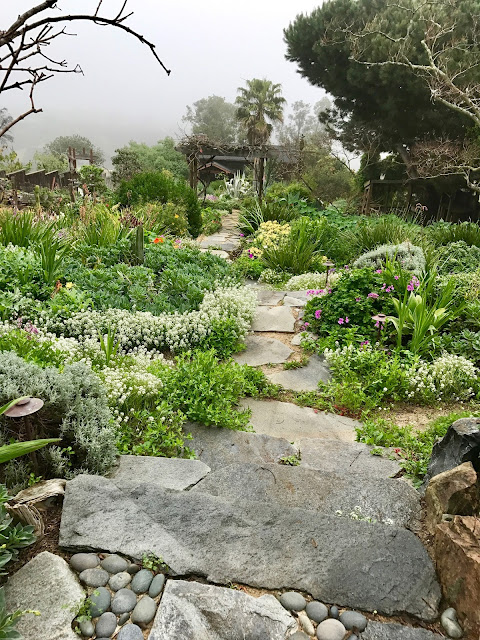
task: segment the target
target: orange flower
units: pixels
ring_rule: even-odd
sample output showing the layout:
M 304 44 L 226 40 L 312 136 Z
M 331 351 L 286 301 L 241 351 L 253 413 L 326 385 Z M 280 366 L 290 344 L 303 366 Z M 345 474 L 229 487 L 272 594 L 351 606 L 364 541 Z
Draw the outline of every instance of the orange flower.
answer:
M 157 237 L 152 241 L 156 244 L 160 242 L 160 238 Z

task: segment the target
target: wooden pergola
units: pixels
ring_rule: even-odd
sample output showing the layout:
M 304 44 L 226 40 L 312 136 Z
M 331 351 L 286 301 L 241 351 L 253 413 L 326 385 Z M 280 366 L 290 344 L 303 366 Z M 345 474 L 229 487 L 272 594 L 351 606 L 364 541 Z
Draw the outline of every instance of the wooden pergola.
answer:
M 266 160 L 274 159 L 285 164 L 295 165 L 299 162 L 299 151 L 276 145 L 251 146 L 247 145 L 225 145 L 211 142 L 205 136 L 194 136 L 183 139 L 176 148 L 180 152 L 186 157 L 189 167 L 189 182 L 191 187 L 196 190 L 200 181 L 206 189 L 212 176 L 222 173 L 228 175 L 233 175 L 238 171 L 242 172 L 246 166 L 253 166 L 255 178 L 255 188 L 260 199 L 263 194 L 263 185 Z

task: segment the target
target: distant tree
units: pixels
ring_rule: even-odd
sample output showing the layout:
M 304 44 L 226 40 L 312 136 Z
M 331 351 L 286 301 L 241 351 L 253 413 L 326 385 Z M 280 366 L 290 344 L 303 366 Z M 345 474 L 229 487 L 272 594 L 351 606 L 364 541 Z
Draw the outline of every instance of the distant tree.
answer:
M 107 190 L 102 168 L 97 166 L 89 165 L 85 165 L 80 168 L 79 173 L 81 182 L 85 185 L 90 193 L 95 195 L 105 193 Z
M 341 162 L 326 151 L 322 154 L 317 154 L 315 162 L 306 171 L 302 177 L 303 182 L 310 188 L 315 197 L 325 203 L 330 203 L 339 198 L 347 198 L 351 195 L 354 189 L 354 174 Z
M 31 163 L 23 164 L 19 159 L 17 153 L 13 150 L 9 151 L 0 148 L 0 170 L 6 172 L 7 174 L 24 169 L 25 170 L 29 170 L 31 167 Z
M 75 148 L 78 153 L 85 149 L 87 154 L 91 148 L 94 154 L 94 160 L 96 165 L 102 165 L 105 160 L 105 156 L 102 150 L 94 146 L 94 145 L 89 138 L 77 134 L 73 134 L 68 136 L 59 136 L 49 143 L 44 148 L 44 152 L 50 154 L 67 157 L 69 147 Z
M 69 167 L 67 157 L 62 154 L 57 154 L 38 151 L 34 155 L 33 159 L 36 167 L 39 170 L 43 170 L 47 172 L 55 171 L 64 172 L 68 171 Z
M 43 111 L 35 105 L 35 90 L 38 84 L 43 83 L 59 73 L 84 73 L 79 65 L 71 66 L 63 59 L 55 59 L 44 51 L 57 39 L 72 33 L 66 26 L 78 22 L 90 22 L 97 25 L 114 27 L 132 36 L 148 47 L 158 62 L 169 75 L 170 71 L 163 64 L 156 52 L 155 45 L 128 25 L 126 21 L 133 14 L 127 10 L 128 0 L 124 0 L 120 8 L 110 17 L 102 14 L 103 0 L 96 1 L 96 9 L 85 9 L 79 14 L 70 14 L 62 11 L 62 5 L 69 4 L 63 0 L 45 0 L 21 13 L 14 22 L 0 31 L 0 94 L 10 91 L 28 89 L 29 103 L 19 115 L 0 126 L 0 139 L 19 122 L 31 115 Z
M 216 95 L 212 95 L 206 98 L 203 98 L 195 102 L 192 106 L 188 106 L 186 115 L 181 119 L 185 122 L 189 122 L 192 126 L 192 133 L 196 135 L 204 135 L 209 139 L 218 143 L 233 144 L 237 140 L 238 130 L 238 122 L 236 118 L 236 109 L 235 105 L 226 101 L 225 98 Z
M 123 180 L 130 180 L 136 173 L 151 172 L 155 172 L 166 170 L 170 172 L 175 178 L 186 178 L 188 174 L 188 167 L 183 155 L 175 149 L 175 143 L 172 138 L 167 137 L 151 147 L 143 143 L 139 143 L 132 141 L 126 146 L 116 150 L 115 155 L 112 159 L 114 167 L 113 179 L 116 185 Z
M 297 101 L 292 104 L 291 111 L 288 115 L 288 122 L 279 126 L 277 130 L 278 141 L 282 145 L 298 149 L 303 138 L 303 145 L 318 145 L 319 140 L 323 140 L 322 147 L 326 142 L 326 136 L 324 124 L 320 122 L 320 115 L 328 109 L 331 105 L 330 101 L 326 97 L 313 106 L 303 101 Z
M 239 94 L 236 99 L 237 110 L 236 116 L 246 133 L 248 143 L 255 146 L 267 144 L 270 139 L 274 125 L 283 121 L 283 111 L 286 100 L 281 94 L 281 84 L 275 84 L 268 80 L 255 78 L 246 82 L 247 86 L 238 88 Z
M 9 114 L 6 108 L 0 108 L 0 131 L 4 129 L 12 122 L 12 118 Z M 0 137 L 0 147 L 6 147 L 9 143 L 13 142 L 13 136 L 7 133 L 2 137 Z

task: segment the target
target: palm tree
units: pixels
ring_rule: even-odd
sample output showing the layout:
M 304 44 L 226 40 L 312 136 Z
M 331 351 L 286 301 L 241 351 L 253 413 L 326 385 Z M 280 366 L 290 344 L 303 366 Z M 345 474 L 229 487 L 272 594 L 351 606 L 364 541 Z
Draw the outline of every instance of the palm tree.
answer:
M 246 82 L 246 87 L 238 88 L 239 95 L 236 100 L 237 109 L 236 114 L 237 119 L 245 129 L 248 143 L 252 146 L 260 146 L 268 144 L 272 131 L 274 123 L 283 122 L 283 106 L 286 101 L 281 94 L 281 84 L 275 84 L 268 80 L 255 78 Z M 264 157 L 255 158 L 254 166 L 258 197 L 262 198 L 264 171 Z
M 236 117 L 246 130 L 248 143 L 253 146 L 267 144 L 273 129 L 273 124 L 277 122 L 283 122 L 283 106 L 286 101 L 281 94 L 281 84 L 275 84 L 268 80 L 255 78 L 246 82 L 247 86 L 238 88 L 239 95 L 236 100 L 237 109 Z

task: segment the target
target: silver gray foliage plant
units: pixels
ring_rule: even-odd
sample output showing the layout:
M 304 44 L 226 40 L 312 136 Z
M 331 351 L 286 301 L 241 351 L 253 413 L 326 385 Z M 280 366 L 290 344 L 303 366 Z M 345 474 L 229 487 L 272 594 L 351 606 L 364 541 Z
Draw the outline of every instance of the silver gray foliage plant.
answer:
M 117 454 L 114 422 L 102 384 L 97 375 L 83 362 L 69 364 L 60 372 L 54 367 L 42 368 L 35 364 L 27 362 L 13 352 L 1 352 L 0 357 L 0 405 L 14 398 L 24 396 L 40 397 L 46 404 L 31 422 L 39 427 L 35 437 L 61 437 L 62 441 L 58 446 L 46 448 L 41 455 L 41 472 L 44 477 L 61 477 L 70 478 L 80 473 L 105 474 L 115 463 Z M 11 435 L 12 423 L 9 418 L 3 416 L 0 420 L 0 439 L 6 441 Z M 10 470 L 10 475 L 14 475 L 14 470 Z
M 400 263 L 403 269 L 419 274 L 425 270 L 426 264 L 424 253 L 422 248 L 408 242 L 404 242 L 400 244 L 384 244 L 360 256 L 352 265 L 355 268 L 373 268 L 380 269 L 385 266 L 386 256 L 391 261 L 395 260 Z

